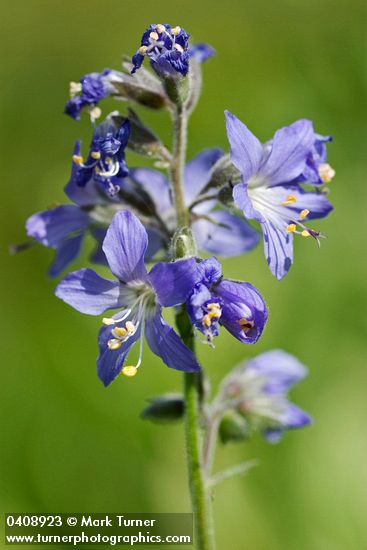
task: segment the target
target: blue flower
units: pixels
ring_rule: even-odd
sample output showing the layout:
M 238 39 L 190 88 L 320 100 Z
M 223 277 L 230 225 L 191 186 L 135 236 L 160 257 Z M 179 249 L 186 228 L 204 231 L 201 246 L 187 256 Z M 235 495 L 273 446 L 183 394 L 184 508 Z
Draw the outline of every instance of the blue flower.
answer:
M 217 259 L 213 257 L 199 263 L 200 277 L 189 296 L 187 302 L 187 311 L 193 325 L 206 336 L 206 341 L 211 345 L 214 337 L 218 335 L 220 325 L 224 326 L 233 336 L 243 343 L 252 344 L 258 340 L 262 333 L 268 317 L 266 305 L 259 291 L 249 283 L 227 280 L 222 277 L 221 266 Z
M 227 257 L 243 254 L 255 247 L 259 239 L 258 233 L 249 226 L 244 220 L 226 211 L 216 209 L 217 203 L 215 199 L 198 204 L 190 209 L 192 229 L 199 248 L 210 253 Z M 130 170 L 131 177 L 142 186 L 155 202 L 158 213 L 172 235 L 176 229 L 177 223 L 168 181 L 161 172 L 146 168 L 139 168 Z M 222 155 L 222 150 L 213 148 L 202 151 L 187 164 L 184 171 L 183 183 L 186 206 L 189 208 L 208 182 L 210 178 L 212 168 Z M 168 244 L 162 241 L 162 248 Z
M 85 75 L 81 78 L 79 83 L 73 82 L 70 83 L 70 94 L 71 98 L 66 104 L 64 112 L 76 120 L 80 120 L 80 115 L 83 108 L 88 107 L 94 108 L 98 103 L 98 102 L 115 92 L 111 81 L 111 77 L 115 72 L 109 69 L 106 69 L 100 73 L 92 73 Z M 100 113 L 95 112 L 93 117 L 93 111 L 92 114 L 92 118 L 98 118 Z
M 233 197 L 235 202 L 243 212 L 246 218 L 258 220 L 263 231 L 265 256 L 272 272 L 279 280 L 286 275 L 293 261 L 293 233 L 298 233 L 305 237 L 311 236 L 318 240 L 320 233 L 305 226 L 305 222 L 312 219 L 325 217 L 333 208 L 323 193 L 305 192 L 297 182 L 303 181 L 308 170 L 311 158 L 315 159 L 315 152 L 321 145 L 319 137 L 315 134 L 311 122 L 307 120 L 300 120 L 287 127 L 282 128 L 276 132 L 273 139 L 264 145 L 256 138 L 240 120 L 230 113 L 226 112 L 228 138 L 231 146 L 231 160 L 241 174 L 241 183 L 234 186 Z
M 150 59 L 151 65 L 156 72 L 161 76 L 166 77 L 175 77 L 179 72 L 183 77 L 187 75 L 189 67 L 188 41 L 189 37 L 185 30 L 178 26 L 173 28 L 167 24 L 159 24 L 155 25 L 150 25 L 143 34 L 140 47 L 132 59 L 133 66 L 132 73 L 135 73 L 141 66 L 146 56 Z
M 55 292 L 57 296 L 82 313 L 98 315 L 109 309 L 121 309 L 114 317 L 102 319 L 105 326 L 99 332 L 99 345 L 100 353 L 97 363 L 99 377 L 107 387 L 119 373 L 133 377 L 141 365 L 144 336 L 152 351 L 161 358 L 168 367 L 188 372 L 194 372 L 200 370 L 194 354 L 186 347 L 178 336 L 162 317 L 162 307 L 169 307 L 184 303 L 199 275 L 195 258 L 185 259 L 170 263 L 157 263 L 148 274 L 144 264 L 144 257 L 148 243 L 147 233 L 138 219 L 128 211 L 120 211 L 114 217 L 105 237 L 103 248 L 111 270 L 117 280 L 113 281 L 102 278 L 90 269 L 84 269 L 71 273 L 62 280 Z M 135 365 L 124 366 L 125 360 L 132 347 L 140 339 L 139 359 Z
M 126 177 L 129 172 L 125 160 L 125 149 L 127 145 L 130 134 L 131 123 L 126 119 L 121 125 L 117 125 L 109 116 L 104 122 L 95 127 L 89 153 L 85 163 L 81 153 L 81 142 L 77 141 L 74 148 L 71 184 L 80 187 L 84 187 L 92 180 L 100 187 L 101 191 L 110 197 L 115 196 L 123 185 L 122 179 Z
M 220 391 L 220 398 L 227 408 L 232 408 L 236 410 L 246 418 L 253 429 L 260 429 L 267 441 L 274 443 L 278 441 L 286 430 L 304 427 L 312 422 L 309 415 L 288 400 L 286 394 L 291 387 L 305 377 L 307 373 L 306 367 L 295 357 L 281 350 L 271 350 L 241 364 L 236 368 L 224 379 Z

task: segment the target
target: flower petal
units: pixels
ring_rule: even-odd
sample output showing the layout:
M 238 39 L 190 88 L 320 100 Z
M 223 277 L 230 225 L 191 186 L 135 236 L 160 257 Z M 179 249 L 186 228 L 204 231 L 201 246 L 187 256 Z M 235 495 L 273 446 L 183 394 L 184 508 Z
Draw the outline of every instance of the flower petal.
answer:
M 225 111 L 226 119 L 227 134 L 231 149 L 231 159 L 234 164 L 241 173 L 243 182 L 246 183 L 250 177 L 258 172 L 263 156 L 263 147 L 261 143 L 239 119 L 228 111 Z
M 186 205 L 188 206 L 198 195 L 205 185 L 209 182 L 210 172 L 213 166 L 223 154 L 223 150 L 216 148 L 211 148 L 203 151 L 194 157 L 191 161 L 186 164 L 184 171 L 184 189 Z
M 268 351 L 257 356 L 247 362 L 246 372 L 253 372 L 260 376 L 264 376 L 267 381 L 264 389 L 266 393 L 273 394 L 284 394 L 288 389 L 307 375 L 307 369 L 296 357 L 280 349 Z
M 265 302 L 257 289 L 250 284 L 245 282 L 240 283 L 227 280 L 222 280 L 215 289 L 214 294 L 221 298 L 222 310 L 222 315 L 219 322 L 234 336 L 243 343 L 253 344 L 258 340 L 262 333 L 267 320 L 268 314 Z M 244 325 L 247 321 L 248 326 Z
M 253 204 L 248 194 L 248 185 L 244 183 L 240 183 L 235 185 L 233 189 L 233 199 L 236 204 L 242 211 L 244 215 L 247 219 L 255 219 L 261 223 L 264 219 L 260 212 L 254 209 Z
M 134 181 L 141 185 L 153 200 L 155 204 L 158 213 L 162 213 L 172 208 L 172 202 L 170 192 L 170 187 L 167 178 L 159 171 L 147 168 L 138 168 L 130 170 L 130 175 Z
M 194 222 L 192 228 L 198 244 L 198 248 L 224 257 L 228 257 L 240 255 L 250 250 L 255 247 L 259 240 L 259 234 L 249 225 L 242 219 L 223 210 L 211 212 L 208 219 L 200 219 Z
M 75 237 L 65 239 L 57 248 L 55 257 L 50 267 L 49 272 L 49 277 L 55 277 L 59 275 L 71 262 L 79 256 L 84 235 L 80 235 Z
M 274 276 L 279 280 L 283 278 L 288 272 L 293 262 L 293 235 L 277 228 L 275 226 L 272 222 L 265 221 L 261 226 L 263 231 L 265 256 L 270 269 Z
M 117 308 L 123 306 L 123 290 L 118 282 L 105 279 L 96 274 L 92 269 L 82 269 L 69 274 L 60 282 L 55 291 L 56 296 L 80 312 L 93 315 L 98 315 L 111 308 Z
M 161 315 L 160 307 L 154 316 L 146 321 L 145 335 L 149 346 L 154 353 L 159 356 L 168 367 L 178 370 L 188 372 L 197 372 L 201 370 L 193 352 L 183 343 L 181 339 L 176 333 L 165 321 Z
M 200 273 L 195 258 L 189 258 L 167 263 L 159 263 L 154 266 L 149 273 L 148 278 L 156 293 L 160 305 L 167 307 L 174 306 L 185 302 L 189 294 L 200 277 Z
M 57 247 L 61 245 L 63 240 L 71 233 L 84 231 L 88 226 L 90 222 L 89 216 L 78 207 L 73 205 L 64 205 L 34 214 L 26 221 L 26 230 L 28 235 L 34 238 L 43 245 L 51 247 Z
M 112 272 L 120 281 L 127 282 L 134 280 L 146 280 L 146 269 L 144 263 L 144 257 L 148 243 L 148 237 L 145 229 L 137 217 L 130 212 L 126 210 L 116 213 L 109 227 L 103 244 L 103 249 Z
M 289 126 L 282 128 L 276 132 L 272 141 L 270 153 L 260 170 L 262 175 L 266 176 L 270 181 L 270 185 L 274 185 L 291 181 L 302 173 L 305 167 L 306 160 L 313 147 L 315 135 L 311 121 L 304 119 L 297 121 Z
M 85 171 L 90 174 L 89 180 L 82 186 L 78 185 L 78 179 L 77 175 L 80 171 L 80 166 L 74 162 L 72 164 L 72 170 L 70 179 L 64 189 L 65 194 L 76 204 L 80 206 L 91 206 L 99 204 L 103 202 L 103 195 L 99 192 L 94 180 L 91 176 L 92 172 Z M 81 142 L 79 139 L 74 145 L 73 155 L 81 156 Z
M 98 376 L 105 386 L 108 386 L 120 373 L 126 358 L 133 346 L 140 336 L 140 328 L 125 342 L 121 346 L 118 350 L 109 350 L 107 343 L 111 336 L 111 327 L 101 327 L 99 334 L 98 342 L 100 353 L 97 362 L 97 368 Z

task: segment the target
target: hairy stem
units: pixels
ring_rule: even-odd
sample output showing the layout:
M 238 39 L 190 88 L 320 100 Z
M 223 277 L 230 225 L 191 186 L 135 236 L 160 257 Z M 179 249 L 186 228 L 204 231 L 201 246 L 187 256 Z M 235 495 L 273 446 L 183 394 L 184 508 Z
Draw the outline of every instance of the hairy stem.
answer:
M 214 533 L 209 492 L 209 485 L 205 476 L 202 453 L 201 412 L 200 398 L 202 387 L 202 378 L 200 373 L 184 373 L 185 415 L 185 430 L 189 483 L 194 521 L 195 537 L 197 550 L 214 550 Z M 188 116 L 183 104 L 175 106 L 173 117 L 173 149 L 171 165 L 171 181 L 177 218 L 178 231 L 189 226 L 189 214 L 185 204 L 183 185 L 183 175 L 186 153 L 187 131 L 187 122 Z M 194 336 L 192 327 L 184 307 L 177 312 L 176 319 L 177 327 L 184 343 L 194 352 Z M 187 251 L 177 247 L 175 251 L 175 260 L 186 256 Z
M 186 152 L 187 136 L 187 114 L 183 105 L 177 105 L 173 112 L 173 148 L 171 164 L 171 180 L 174 200 L 177 218 L 177 222 L 178 228 L 186 227 L 189 223 L 189 217 L 185 202 L 183 187 L 183 175 Z

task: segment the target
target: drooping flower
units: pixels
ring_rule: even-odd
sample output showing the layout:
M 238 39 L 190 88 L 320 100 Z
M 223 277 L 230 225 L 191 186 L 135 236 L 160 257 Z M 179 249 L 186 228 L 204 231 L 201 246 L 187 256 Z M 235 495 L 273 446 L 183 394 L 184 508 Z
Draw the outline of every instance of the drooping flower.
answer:
M 100 115 L 100 109 L 96 107 L 101 100 L 115 92 L 112 82 L 113 78 L 115 72 L 110 69 L 106 69 L 100 73 L 96 72 L 84 75 L 79 82 L 70 82 L 70 95 L 71 99 L 67 102 L 64 112 L 76 120 L 80 120 L 81 111 L 87 107 L 90 109 L 90 114 L 92 119 L 97 119 Z
M 325 217 L 333 208 L 323 193 L 307 192 L 296 182 L 304 180 L 311 157 L 315 160 L 315 150 L 320 147 L 320 139 L 314 132 L 311 121 L 300 120 L 287 127 L 282 128 L 276 132 L 273 139 L 264 145 L 256 138 L 240 120 L 230 113 L 226 111 L 227 133 L 231 148 L 231 160 L 241 174 L 241 182 L 233 187 L 233 197 L 235 202 L 243 212 L 246 218 L 258 220 L 263 231 L 265 256 L 272 272 L 279 280 L 286 275 L 293 261 L 293 233 L 306 237 L 311 236 L 318 240 L 320 233 L 305 226 L 305 222 L 312 219 Z
M 166 323 L 161 314 L 162 308 L 184 303 L 198 276 L 196 260 L 192 258 L 169 263 L 157 263 L 148 274 L 144 264 L 144 257 L 148 242 L 148 236 L 141 222 L 129 211 L 120 211 L 114 217 L 105 237 L 103 248 L 111 270 L 118 281 L 113 281 L 102 278 L 90 269 L 84 269 L 71 273 L 63 279 L 56 289 L 57 296 L 82 313 L 98 315 L 109 309 L 120 309 L 117 314 L 103 320 L 105 326 L 100 330 L 99 337 L 100 354 L 97 363 L 99 377 L 107 387 L 119 373 L 133 377 L 141 364 L 143 339 L 145 338 L 152 351 L 161 358 L 168 367 L 188 372 L 198 371 L 200 368 L 193 353 L 184 344 L 172 328 Z M 139 359 L 135 365 L 124 365 L 127 356 L 135 342 L 140 339 Z
M 287 393 L 289 389 L 307 375 L 307 369 L 297 358 L 281 350 L 271 350 L 237 366 L 222 382 L 217 401 L 223 409 L 231 409 L 241 414 L 248 422 L 251 429 L 260 430 L 269 442 L 274 443 L 278 441 L 286 430 L 304 427 L 312 422 L 310 416 L 294 404 L 287 400 Z
M 191 322 L 198 330 L 204 334 L 207 342 L 212 345 L 213 338 L 219 334 L 219 326 L 223 326 L 235 337 L 243 343 L 252 344 L 256 342 L 262 334 L 268 315 L 266 305 L 259 291 L 249 283 L 228 280 L 223 278 L 221 266 L 217 259 L 213 257 L 199 263 L 200 277 L 189 296 L 186 305 Z
M 125 160 L 125 149 L 127 145 L 130 133 L 130 123 L 127 118 L 119 126 L 112 117 L 108 117 L 105 121 L 94 129 L 92 140 L 86 163 L 81 155 L 81 142 L 77 141 L 74 148 L 73 161 L 73 166 L 71 179 L 72 183 L 80 187 L 85 187 L 92 180 L 98 185 L 103 192 L 112 197 L 118 193 L 122 185 L 122 179 L 126 177 L 129 172 Z
M 216 209 L 217 200 L 210 200 L 196 205 L 190 209 L 192 228 L 199 249 L 207 252 L 225 257 L 240 255 L 254 248 L 258 242 L 260 236 L 245 221 L 227 211 Z M 158 213 L 172 235 L 177 227 L 176 215 L 172 200 L 169 182 L 161 172 L 146 168 L 139 168 L 130 170 L 131 177 L 142 186 L 155 202 Z M 223 154 L 221 150 L 213 148 L 202 151 L 187 164 L 184 171 L 183 184 L 186 205 L 188 209 L 208 183 L 212 167 Z M 163 248 L 166 244 L 163 240 L 164 236 L 160 236 Z
M 141 66 L 145 57 L 149 58 L 153 69 L 161 76 L 166 77 L 173 77 L 178 74 L 186 77 L 189 67 L 189 61 L 188 44 L 189 34 L 182 28 L 178 26 L 172 28 L 167 24 L 152 24 L 143 34 L 141 41 L 141 46 L 132 59 L 133 66 L 132 73 L 135 73 Z

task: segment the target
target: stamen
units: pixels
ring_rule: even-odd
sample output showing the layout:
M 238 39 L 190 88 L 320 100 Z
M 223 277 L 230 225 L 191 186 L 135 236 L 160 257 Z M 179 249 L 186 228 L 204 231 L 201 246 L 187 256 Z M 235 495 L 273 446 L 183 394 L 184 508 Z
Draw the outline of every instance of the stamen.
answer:
M 146 55 L 148 48 L 147 46 L 141 46 L 139 49 L 139 53 L 144 56 L 145 55 Z
M 218 303 L 208 303 L 210 304 L 206 304 L 208 305 L 206 306 L 208 310 L 216 309 L 220 309 L 220 304 Z
M 178 52 L 183 53 L 184 51 L 183 47 L 180 44 L 176 43 L 172 46 L 178 51 Z
M 296 196 L 292 194 L 290 194 L 286 197 L 285 201 L 283 201 L 282 205 L 287 206 L 289 206 L 295 203 L 297 200 Z
M 242 329 L 245 334 L 247 334 L 254 326 L 254 321 L 250 321 L 244 318 L 242 318 L 238 320 L 238 322 Z
M 78 93 L 82 92 L 82 84 L 77 82 L 73 82 L 73 81 L 69 83 L 69 90 L 70 96 L 71 98 L 78 94 Z
M 173 36 L 177 36 L 181 31 L 181 27 L 179 26 L 177 26 L 172 29 L 171 28 L 171 33 Z
M 157 24 L 156 27 L 156 31 L 160 34 L 161 34 L 166 31 L 166 29 L 164 25 L 162 24 Z
M 208 329 L 211 325 L 211 319 L 209 314 L 207 314 L 203 317 L 202 322 L 202 324 L 208 327 Z
M 73 155 L 72 158 L 73 162 L 78 165 L 82 165 L 84 161 L 83 157 L 80 155 Z
M 332 180 L 335 175 L 335 170 L 327 163 L 323 163 L 325 164 L 320 164 L 318 168 L 318 172 L 321 179 L 324 183 L 328 183 Z
M 99 160 L 101 157 L 101 153 L 98 151 L 92 151 L 91 153 L 91 157 L 96 160 Z
M 123 342 L 123 340 L 114 338 L 109 340 L 108 340 L 107 344 L 109 349 L 112 350 L 116 350 L 120 348 Z
M 136 366 L 130 365 L 132 366 L 126 366 L 122 368 L 121 373 L 123 375 L 127 377 L 133 377 L 137 374 L 137 370 L 138 370 Z
M 307 209 L 303 209 L 300 213 L 300 219 L 303 220 L 309 215 L 310 211 Z
M 116 327 L 111 331 L 113 335 L 119 338 L 124 338 L 128 332 L 125 328 L 121 327 Z
M 104 318 L 102 319 L 102 323 L 106 325 L 111 325 L 119 323 L 123 321 L 130 315 L 131 311 L 131 309 L 127 309 L 124 314 L 121 318 L 117 319 L 109 318 Z
M 158 40 L 159 36 L 158 33 L 153 31 L 154 32 L 149 33 L 151 34 L 149 35 L 152 40 Z
M 286 229 L 287 233 L 291 233 L 295 231 L 296 229 L 296 224 L 292 223 L 288 225 Z
M 303 230 L 301 233 L 302 237 L 308 237 L 310 236 L 310 232 L 307 230 Z
M 89 113 L 90 115 L 91 121 L 93 122 L 97 119 L 101 117 L 102 111 L 99 107 L 95 106 L 97 107 L 92 108 Z

